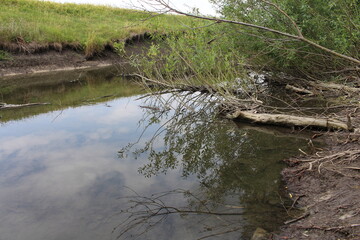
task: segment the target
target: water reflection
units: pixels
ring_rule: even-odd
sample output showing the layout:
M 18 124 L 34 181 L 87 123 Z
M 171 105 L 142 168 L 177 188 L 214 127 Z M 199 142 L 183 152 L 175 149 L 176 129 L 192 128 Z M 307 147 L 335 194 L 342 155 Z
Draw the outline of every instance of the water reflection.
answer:
M 223 239 L 247 238 L 256 227 L 260 226 L 268 230 L 275 230 L 283 219 L 284 212 L 280 201 L 281 191 L 279 172 L 282 167 L 281 159 L 294 153 L 306 142 L 292 137 L 276 136 L 272 133 L 263 132 L 210 117 L 212 108 L 202 103 L 211 103 L 211 97 L 201 96 L 200 100 L 188 95 L 193 101 L 180 105 L 169 95 L 152 102 L 143 99 L 138 101 L 124 93 L 121 98 L 99 99 L 90 105 L 77 103 L 57 110 L 42 110 L 33 114 L 23 115 L 20 120 L 5 124 L 0 127 L 0 238 L 12 240 L 65 239 L 115 239 L 124 229 L 121 224 L 113 233 L 113 228 L 122 223 L 128 215 L 121 212 L 131 207 L 134 192 L 149 199 L 153 198 L 155 193 L 170 193 L 160 198 L 165 205 L 193 211 L 235 212 L 241 215 L 229 216 L 184 213 L 169 216 L 149 231 L 146 224 L 123 236 L 136 235 L 146 230 L 140 239 L 195 239 L 232 230 L 227 234 L 216 235 Z M 91 99 L 111 94 L 116 85 L 118 93 L 126 84 L 110 85 L 105 81 L 105 87 L 100 83 L 93 88 L 103 89 L 96 97 L 89 95 Z M 38 93 L 38 101 L 45 101 L 51 94 L 44 92 L 44 99 Z M 74 92 L 82 92 L 84 88 L 90 89 L 87 84 Z M 71 87 L 62 97 L 73 91 Z M 185 190 L 172 192 L 175 188 Z
M 140 173 L 149 178 L 167 173 L 175 169 L 179 169 L 182 177 L 196 176 L 200 184 L 200 188 L 196 190 L 196 197 L 192 196 L 188 197 L 191 203 L 185 208 L 181 208 L 179 213 L 189 211 L 216 211 L 238 213 L 247 220 L 239 221 L 239 217 L 234 221 L 223 226 L 221 231 L 228 233 L 233 229 L 239 230 L 243 237 L 247 238 L 254 227 L 259 226 L 271 231 L 276 230 L 287 216 L 284 210 L 284 197 L 281 186 L 280 172 L 283 167 L 282 159 L 296 153 L 298 148 L 303 148 L 306 144 L 303 138 L 295 138 L 292 134 L 276 136 L 276 127 L 272 130 L 261 130 L 223 120 L 208 118 L 213 115 L 214 106 L 208 107 L 204 104 L 212 105 L 210 100 L 201 98 L 202 108 L 193 108 L 194 96 L 185 94 L 166 104 L 172 104 L 172 110 L 164 114 L 148 110 L 148 125 L 163 123 L 157 131 L 163 133 L 145 143 L 144 147 L 140 148 L 136 145 L 130 145 L 120 152 L 131 152 L 136 159 L 146 154 L 148 162 L 139 169 Z M 162 203 L 167 207 L 180 209 L 171 203 L 162 199 Z M 218 225 L 217 221 L 207 226 L 211 231 Z M 163 143 L 160 148 L 155 144 L 159 141 Z M 151 210 L 148 214 L 153 214 L 157 208 Z M 189 102 L 190 106 L 185 106 L 183 102 Z M 157 109 L 150 105 L 149 109 Z M 193 101 L 186 101 L 191 97 Z M 223 206 L 236 206 L 228 208 Z M 241 230 L 238 225 L 242 225 Z M 216 233 L 211 234 L 221 235 Z
M 137 120 L 142 117 L 143 112 L 133 98 L 123 98 L 108 103 L 112 108 L 105 107 L 103 104 L 64 110 L 54 123 L 52 119 L 60 112 L 54 112 L 4 126 L 0 128 L 0 167 L 0 234 L 6 239 L 114 239 L 117 235 L 111 234 L 113 227 L 122 220 L 120 216 L 111 217 L 122 208 L 119 197 L 126 196 L 122 186 L 132 186 L 136 191 L 148 194 L 153 190 L 159 191 L 170 189 L 174 186 L 188 187 L 193 183 L 179 180 L 176 176 L 145 179 L 136 173 L 142 161 L 135 162 L 132 158 L 118 160 L 116 153 L 119 146 L 126 144 L 138 135 L 138 129 Z M 108 121 L 103 121 L 103 116 L 109 116 Z M 144 139 L 151 138 L 146 133 Z
M 101 102 L 105 102 L 120 97 L 131 96 L 142 93 L 143 89 L 137 84 L 131 80 L 120 77 L 114 77 L 117 69 L 109 68 L 81 72 L 76 71 L 70 72 L 58 72 L 53 74 L 49 74 L 39 77 L 31 76 L 24 79 L 10 79 L 10 83 L 6 84 L 0 81 L 0 102 L 4 102 L 8 104 L 43 103 L 49 103 L 49 105 L 43 106 L 36 106 L 16 109 L 15 111 L 11 110 L 0 110 L 0 122 L 5 123 L 14 120 L 26 118 L 51 111 L 59 110 L 77 106 L 88 105 Z

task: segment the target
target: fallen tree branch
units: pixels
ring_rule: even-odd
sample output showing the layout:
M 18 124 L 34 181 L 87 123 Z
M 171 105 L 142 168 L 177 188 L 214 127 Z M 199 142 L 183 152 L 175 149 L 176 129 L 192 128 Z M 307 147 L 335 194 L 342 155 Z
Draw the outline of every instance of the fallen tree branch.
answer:
M 192 85 L 180 83 L 174 83 L 170 84 L 165 82 L 152 79 L 151 79 L 139 74 L 130 74 L 129 76 L 140 78 L 143 81 L 144 85 L 149 87 L 150 88 L 156 87 L 160 89 L 167 89 L 164 91 L 160 91 L 158 92 L 145 95 L 146 97 L 149 96 L 156 94 L 161 94 L 175 92 L 190 92 L 194 93 L 197 92 L 204 93 L 213 94 L 221 92 L 226 92 L 234 94 L 238 94 L 243 90 L 235 89 L 230 89 L 223 87 L 217 86 L 219 87 L 208 85 Z M 255 99 L 247 100 L 242 99 L 237 101 L 245 101 L 255 102 L 259 101 Z M 139 99 L 143 98 L 144 97 L 140 97 Z M 166 90 L 169 89 L 171 90 Z
M 342 90 L 348 92 L 356 93 L 360 93 L 360 88 L 351 87 L 341 84 L 332 83 L 318 82 L 317 83 L 313 82 L 308 82 L 313 86 L 318 88 L 322 88 L 336 90 Z
M 352 131 L 355 129 L 350 129 L 347 123 L 338 120 L 327 118 L 317 118 L 296 116 L 283 114 L 254 113 L 249 111 L 244 111 L 238 110 L 234 112 L 226 115 L 225 117 L 229 119 L 233 119 L 242 120 L 254 123 L 276 125 L 294 127 L 294 126 L 307 128 L 308 127 L 313 127 L 322 129 L 333 130 L 343 130 Z
M 335 231 L 344 229 L 349 228 L 360 227 L 360 224 L 350 224 L 352 225 L 344 226 L 333 227 L 321 226 L 299 226 L 296 228 L 305 229 L 314 229 L 326 231 Z
M 35 103 L 19 104 L 12 104 L 0 103 L 0 110 L 6 109 L 10 109 L 26 107 L 33 106 L 44 105 L 48 105 L 51 103 Z
M 314 95 L 315 94 L 311 91 L 304 88 L 295 87 L 295 86 L 288 84 L 287 84 L 285 88 L 287 90 L 289 90 L 297 93 L 310 95 Z

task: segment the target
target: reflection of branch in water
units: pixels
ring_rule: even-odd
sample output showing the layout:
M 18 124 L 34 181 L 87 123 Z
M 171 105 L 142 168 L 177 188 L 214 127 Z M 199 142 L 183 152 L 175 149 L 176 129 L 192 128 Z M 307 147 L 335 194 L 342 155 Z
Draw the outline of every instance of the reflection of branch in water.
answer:
M 233 227 L 234 223 L 222 218 L 228 216 L 238 216 L 242 215 L 242 212 L 221 212 L 211 211 L 208 205 L 213 204 L 204 200 L 187 190 L 177 189 L 176 190 L 152 194 L 151 197 L 141 196 L 133 190 L 129 189 L 134 193 L 134 196 L 126 197 L 131 205 L 127 209 L 120 212 L 120 214 L 127 215 L 126 219 L 120 224 L 114 228 L 113 232 L 119 231 L 117 239 L 131 237 L 136 238 L 148 232 L 157 225 L 164 221 L 169 215 L 178 215 L 183 217 L 189 215 L 211 215 L 217 217 L 219 221 L 226 223 L 224 224 L 219 224 L 219 222 L 213 227 L 206 227 L 207 231 L 211 231 L 211 234 L 203 236 L 199 239 L 204 239 L 209 237 L 216 236 L 236 231 L 243 229 L 238 226 L 238 221 L 234 222 L 238 227 Z M 166 204 L 166 198 L 172 197 L 177 194 L 181 194 L 188 198 L 189 201 L 194 202 L 194 201 L 199 205 L 192 209 L 190 205 L 186 207 L 170 206 Z M 234 209 L 232 206 L 230 210 Z M 240 209 L 241 207 L 235 208 Z
M 180 93 L 157 96 L 146 100 L 146 106 L 161 108 L 172 108 L 168 111 L 154 111 L 150 109 L 144 109 L 146 113 L 143 122 L 147 124 L 146 129 L 151 125 L 157 126 L 155 130 L 151 127 L 151 135 L 144 143 L 137 147 L 135 146 L 140 140 L 144 140 L 143 132 L 138 141 L 127 146 L 119 153 L 132 153 L 136 159 L 142 156 L 147 158 L 146 163 L 138 171 L 145 176 L 150 177 L 178 167 L 182 169 L 182 178 L 193 174 L 201 180 L 201 185 L 207 189 L 213 200 L 222 198 L 228 192 L 235 191 L 242 191 L 241 198 L 249 202 L 262 201 L 267 201 L 271 198 L 277 199 L 277 195 L 279 184 L 279 173 L 282 167 L 278 162 L 296 145 L 297 147 L 294 151 L 303 146 L 297 139 L 282 138 L 274 137 L 273 133 L 261 132 L 250 129 L 238 129 L 235 124 L 219 124 L 214 121 L 214 98 L 210 95 L 198 93 L 194 94 Z M 162 144 L 156 145 L 156 139 L 160 140 Z
M 197 116 L 213 108 L 214 104 L 216 104 L 212 96 L 207 94 L 188 92 L 166 94 L 162 94 L 161 91 L 158 95 L 154 93 L 150 97 L 149 95 L 143 103 L 147 106 L 141 105 L 140 107 L 146 111 L 144 117 L 139 121 L 139 125 L 146 123 L 137 141 L 129 144 L 118 151 L 118 156 L 122 158 L 126 156 L 126 152 L 139 143 L 150 126 L 161 123 L 152 135 L 151 139 L 146 142 L 146 146 L 142 149 L 134 152 L 136 157 L 140 154 L 151 149 L 155 139 L 170 128 L 172 132 L 176 132 L 180 133 L 185 124 L 195 120 Z M 162 119 L 164 122 L 160 123 Z
M 238 128 L 233 122 L 224 122 L 220 124 L 215 118 L 214 98 L 210 95 L 202 94 L 175 93 L 146 99 L 146 106 L 156 107 L 160 109 L 171 108 L 167 111 L 155 111 L 149 108 L 143 109 L 146 114 L 142 121 L 152 136 L 141 136 L 143 142 L 137 146 L 132 145 L 124 150 L 133 154 L 136 158 L 143 156 L 147 159 L 146 163 L 139 168 L 139 172 L 146 177 L 154 176 L 175 169 L 181 169 L 181 177 L 186 178 L 191 175 L 199 179 L 202 197 L 197 199 L 194 195 L 184 196 L 192 201 L 185 207 L 179 207 L 169 201 L 165 204 L 164 198 L 154 195 L 149 198 L 137 196 L 132 200 L 132 206 L 122 213 L 128 215 L 127 220 L 118 226 L 118 230 L 122 236 L 126 236 L 132 231 L 146 233 L 149 229 L 165 220 L 168 216 L 200 214 L 199 217 L 186 218 L 187 222 L 196 221 L 200 218 L 210 221 L 210 225 L 214 225 L 213 219 L 216 218 L 216 227 L 211 227 L 201 234 L 221 235 L 239 228 L 242 223 L 245 236 L 247 226 L 257 226 L 261 224 L 265 229 L 274 229 L 284 218 L 285 212 L 277 194 L 281 189 L 280 172 L 282 168 L 281 160 L 306 144 L 306 141 L 288 137 L 274 137 L 274 133 L 245 128 Z M 247 206 L 242 211 L 246 220 L 240 223 L 239 218 L 212 214 L 229 210 L 228 204 Z M 239 208 L 232 207 L 234 211 L 239 212 Z M 189 193 L 183 190 L 182 195 Z M 167 222 L 174 220 L 172 216 Z M 167 198 L 172 194 L 168 193 Z M 157 140 L 162 141 L 158 144 Z

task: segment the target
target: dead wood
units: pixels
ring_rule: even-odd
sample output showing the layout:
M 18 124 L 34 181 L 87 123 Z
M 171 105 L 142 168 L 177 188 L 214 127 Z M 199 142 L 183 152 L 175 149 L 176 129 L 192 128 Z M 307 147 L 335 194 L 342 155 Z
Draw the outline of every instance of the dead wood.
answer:
M 333 83 L 317 82 L 309 82 L 313 87 L 321 89 L 334 90 L 339 90 L 351 93 L 360 93 L 360 88 L 345 86 L 347 85 Z
M 342 130 L 353 131 L 354 129 L 349 127 L 347 123 L 335 119 L 325 118 L 317 118 L 297 116 L 282 114 L 255 113 L 254 112 L 238 110 L 234 112 L 226 115 L 226 118 L 246 121 L 254 123 L 276 125 L 292 127 L 296 126 L 298 127 L 302 127 L 306 128 L 311 127 L 329 130 Z
M 288 84 L 287 84 L 285 88 L 287 90 L 289 90 L 297 93 L 310 95 L 314 95 L 315 94 L 311 91 L 304 88 L 295 87 L 295 86 Z
M 0 103 L 0 110 L 6 109 L 10 109 L 26 107 L 33 106 L 44 105 L 48 105 L 51 103 L 35 103 L 19 104 L 12 104 Z
M 314 226 L 316 225 L 308 226 L 298 226 L 298 228 L 303 229 L 314 229 L 326 231 L 336 231 L 348 228 L 351 228 L 360 227 L 360 224 L 349 224 L 351 225 L 343 226 L 330 227 L 326 226 Z
M 311 214 L 308 212 L 294 219 L 289 220 L 283 223 L 285 224 L 285 225 L 296 222 L 305 218 L 309 216 Z

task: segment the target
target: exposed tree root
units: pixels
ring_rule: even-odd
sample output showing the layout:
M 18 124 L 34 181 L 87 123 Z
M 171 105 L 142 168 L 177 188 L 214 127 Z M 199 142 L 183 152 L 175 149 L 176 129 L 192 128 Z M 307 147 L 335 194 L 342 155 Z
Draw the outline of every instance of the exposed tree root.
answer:
M 356 161 L 360 156 L 360 150 L 346 150 L 348 151 L 337 152 L 333 154 L 327 155 L 323 157 L 315 156 L 314 157 L 307 160 L 298 160 L 296 161 L 305 163 L 304 162 L 308 163 L 308 167 L 307 170 L 309 171 L 313 170 L 315 166 L 320 174 L 321 173 L 321 169 L 324 168 L 330 171 L 334 172 L 343 176 L 354 178 L 359 178 L 360 176 L 355 172 L 344 173 L 342 170 L 338 170 L 336 166 L 345 162 L 347 163 L 356 162 Z M 350 166 L 348 167 L 344 167 L 344 169 L 346 169 L 356 171 L 360 169 L 358 166 Z M 303 166 L 304 170 L 306 168 L 306 164 L 304 164 Z

